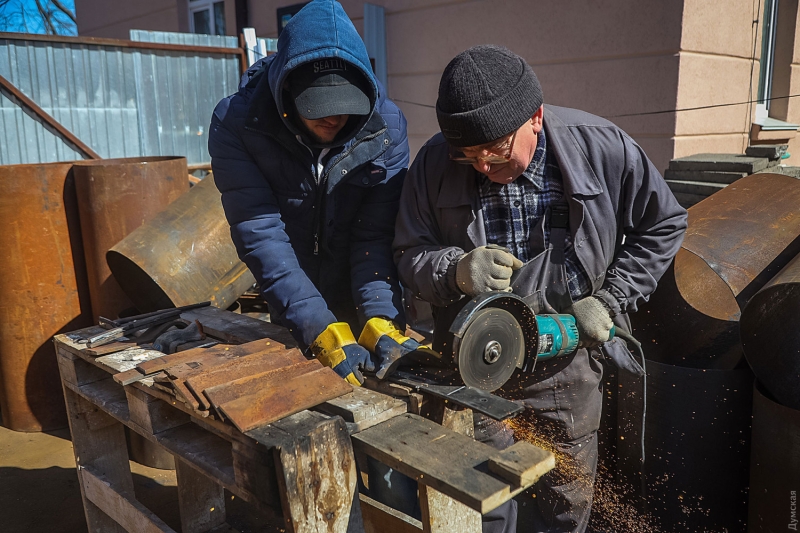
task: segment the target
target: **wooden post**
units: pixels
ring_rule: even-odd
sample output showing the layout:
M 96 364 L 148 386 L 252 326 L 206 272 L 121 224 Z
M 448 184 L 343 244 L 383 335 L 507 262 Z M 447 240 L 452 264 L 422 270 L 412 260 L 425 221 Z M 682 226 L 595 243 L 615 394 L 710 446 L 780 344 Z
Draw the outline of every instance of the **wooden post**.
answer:
M 345 423 L 341 418 L 328 418 L 323 415 L 305 411 L 246 433 L 261 444 L 274 451 L 277 479 L 280 489 L 281 503 L 287 530 L 294 533 L 363 533 L 357 487 L 357 473 L 352 446 Z
M 419 488 L 420 505 L 422 516 L 422 529 L 424 533 L 449 533 L 453 532 L 468 533 L 480 533 L 482 529 L 482 522 L 480 513 L 430 487 L 420 483 Z
M 177 456 L 175 459 L 182 533 L 201 533 L 223 524 L 226 518 L 224 494 L 223 487 L 208 477 L 197 471 Z
M 125 529 L 93 503 L 87 494 L 87 483 L 92 482 L 83 480 L 86 471 L 82 466 L 91 466 L 95 472 L 102 474 L 103 478 L 118 493 L 133 497 L 134 490 L 128 457 L 123 425 L 64 386 L 64 391 L 76 463 L 78 467 L 79 484 L 83 501 L 88 529 L 90 533 L 123 533 Z

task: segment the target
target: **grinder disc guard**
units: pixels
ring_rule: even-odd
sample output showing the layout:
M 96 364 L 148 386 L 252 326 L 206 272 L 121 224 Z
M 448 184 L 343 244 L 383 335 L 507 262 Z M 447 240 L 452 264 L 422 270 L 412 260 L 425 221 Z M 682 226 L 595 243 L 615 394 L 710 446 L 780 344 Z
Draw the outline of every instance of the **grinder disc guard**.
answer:
M 515 369 L 522 363 L 525 352 L 524 334 L 518 321 L 511 313 L 503 309 L 492 307 L 488 307 L 475 312 L 466 330 L 455 347 L 458 369 L 465 385 L 491 392 L 502 386 L 512 375 Z

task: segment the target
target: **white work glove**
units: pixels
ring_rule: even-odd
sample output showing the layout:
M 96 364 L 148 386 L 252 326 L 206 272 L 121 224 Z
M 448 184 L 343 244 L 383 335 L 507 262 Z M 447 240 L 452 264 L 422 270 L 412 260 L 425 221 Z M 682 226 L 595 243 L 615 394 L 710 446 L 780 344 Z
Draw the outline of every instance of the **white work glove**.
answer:
M 579 333 L 581 346 L 590 347 L 596 346 L 610 340 L 610 332 L 614 325 L 610 315 L 610 311 L 603 301 L 598 298 L 593 296 L 589 296 L 574 303 L 566 312 L 574 316 Z
M 501 246 L 491 244 L 479 247 L 462 256 L 456 265 L 456 281 L 459 289 L 464 293 L 470 296 L 474 296 L 486 292 L 499 290 L 504 291 L 509 289 L 512 272 L 523 266 L 522 262 Z

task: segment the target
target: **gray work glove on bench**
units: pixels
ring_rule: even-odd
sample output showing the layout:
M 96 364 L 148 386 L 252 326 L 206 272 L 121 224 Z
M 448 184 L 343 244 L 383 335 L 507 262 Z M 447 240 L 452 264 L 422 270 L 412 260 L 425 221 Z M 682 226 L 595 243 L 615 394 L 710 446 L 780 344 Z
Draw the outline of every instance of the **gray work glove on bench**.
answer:
M 456 265 L 456 280 L 459 290 L 472 297 L 485 292 L 499 290 L 508 290 L 512 273 L 524 264 L 509 252 L 506 248 L 491 244 L 479 247 L 462 256 Z

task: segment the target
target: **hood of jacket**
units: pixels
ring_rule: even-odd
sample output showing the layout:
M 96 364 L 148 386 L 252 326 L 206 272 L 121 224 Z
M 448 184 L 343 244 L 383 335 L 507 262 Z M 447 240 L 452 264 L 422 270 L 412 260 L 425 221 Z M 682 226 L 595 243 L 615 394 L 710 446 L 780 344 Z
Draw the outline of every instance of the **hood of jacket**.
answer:
M 279 113 L 286 127 L 295 134 L 303 134 L 289 115 L 294 112 L 294 107 L 289 100 L 288 91 L 284 90 L 285 82 L 292 71 L 303 64 L 327 58 L 338 58 L 357 68 L 364 76 L 369 86 L 369 98 L 372 105 L 371 114 L 363 116 L 356 124 L 348 123 L 350 134 L 347 138 L 337 140 L 338 145 L 344 144 L 364 127 L 374 112 L 378 96 L 378 85 L 371 68 L 366 48 L 361 38 L 340 4 L 334 0 L 313 0 L 290 19 L 278 39 L 278 51 L 270 60 L 267 73 L 269 85 Z

